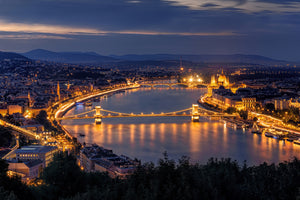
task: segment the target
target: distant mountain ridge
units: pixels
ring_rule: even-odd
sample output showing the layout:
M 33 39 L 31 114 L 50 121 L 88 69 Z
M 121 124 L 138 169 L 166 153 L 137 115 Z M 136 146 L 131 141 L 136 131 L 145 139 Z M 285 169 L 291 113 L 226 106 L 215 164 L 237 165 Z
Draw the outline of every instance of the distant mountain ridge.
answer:
M 229 55 L 190 55 L 168 54 L 138 54 L 118 55 L 114 55 L 106 56 L 100 55 L 94 52 L 55 52 L 42 49 L 36 49 L 31 51 L 24 53 L 22 55 L 34 60 L 40 60 L 56 62 L 64 63 L 85 64 L 108 63 L 126 63 L 131 62 L 135 63 L 141 61 L 179 61 L 181 57 L 182 60 L 191 62 L 200 63 L 233 63 L 256 64 L 265 64 L 269 65 L 278 64 L 284 64 L 288 63 L 287 61 L 272 59 L 264 56 L 256 55 L 235 54 Z
M 31 59 L 55 62 L 66 63 L 86 63 L 84 64 L 93 63 L 98 63 L 113 62 L 117 60 L 117 59 L 111 57 L 105 56 L 100 55 L 94 52 L 55 52 L 42 49 L 37 49 L 21 54 Z
M 10 52 L 4 52 L 0 51 L 0 61 L 7 59 L 14 60 L 29 60 L 28 58 L 22 55 L 16 53 Z
M 252 64 L 258 63 L 262 64 L 263 63 L 285 63 L 286 61 L 272 59 L 270 58 L 258 55 L 246 55 L 242 54 L 222 55 L 187 55 L 165 54 L 147 54 L 143 55 L 131 54 L 127 54 L 129 55 L 116 56 L 112 55 L 110 56 L 121 60 L 141 61 L 150 60 L 162 61 L 165 60 L 180 60 L 181 57 L 183 60 L 195 62 L 216 63 L 222 62 L 223 63 L 254 63 Z

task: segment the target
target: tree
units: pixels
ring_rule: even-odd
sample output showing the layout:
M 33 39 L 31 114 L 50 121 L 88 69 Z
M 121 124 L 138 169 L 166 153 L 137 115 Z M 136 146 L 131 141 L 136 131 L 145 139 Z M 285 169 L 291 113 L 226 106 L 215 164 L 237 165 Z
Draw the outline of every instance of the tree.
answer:
M 265 110 L 274 111 L 275 109 L 275 107 L 273 103 L 267 103 L 265 106 Z
M 35 118 L 36 121 L 44 126 L 46 130 L 50 131 L 54 131 L 57 132 L 57 129 L 56 128 L 52 126 L 51 122 L 48 120 L 48 116 L 46 111 L 42 110 L 41 110 L 37 116 Z
M 228 107 L 225 112 L 229 114 L 232 114 L 236 112 L 237 111 L 236 108 L 232 107 Z
M 10 177 L 7 176 L 8 166 L 9 166 L 8 163 L 4 160 L 0 159 L 0 199 L 6 199 L 8 200 L 13 199 L 11 200 L 18 199 L 31 199 L 33 198 L 31 193 L 29 189 L 26 185 L 22 183 L 20 177 L 16 176 Z
M 0 146 L 2 147 L 6 147 L 10 146 L 13 138 L 11 130 L 7 128 L 0 126 Z
M 248 118 L 248 111 L 241 110 L 239 113 L 240 117 L 245 120 Z
M 53 156 L 53 161 L 44 170 L 41 177 L 47 186 L 42 186 L 40 195 L 42 196 L 42 199 L 57 199 L 60 197 L 65 197 L 73 195 L 83 190 L 82 181 L 83 183 L 83 174 L 79 167 L 76 163 L 76 159 L 74 156 L 70 155 L 66 152 L 61 152 Z

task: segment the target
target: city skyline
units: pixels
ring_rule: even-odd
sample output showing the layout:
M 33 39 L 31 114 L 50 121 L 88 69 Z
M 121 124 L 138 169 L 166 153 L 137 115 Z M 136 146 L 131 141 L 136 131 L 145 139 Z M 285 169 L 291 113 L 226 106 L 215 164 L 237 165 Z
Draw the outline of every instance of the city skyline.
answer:
M 277 0 L 230 0 L 226 1 L 216 0 L 211 1 L 205 0 L 198 1 L 194 0 L 155 0 L 127 1 L 123 0 L 111 1 L 105 0 L 100 2 L 93 0 L 54 0 L 6 1 L 0 0 L 0 35 L 1 51 L 25 52 L 37 48 L 42 48 L 54 51 L 94 51 L 103 55 L 118 54 L 153 54 L 157 53 L 180 54 L 254 54 L 292 61 L 299 61 L 297 50 L 299 45 L 298 34 L 300 29 L 299 22 L 300 0 L 290 0 L 282 2 Z

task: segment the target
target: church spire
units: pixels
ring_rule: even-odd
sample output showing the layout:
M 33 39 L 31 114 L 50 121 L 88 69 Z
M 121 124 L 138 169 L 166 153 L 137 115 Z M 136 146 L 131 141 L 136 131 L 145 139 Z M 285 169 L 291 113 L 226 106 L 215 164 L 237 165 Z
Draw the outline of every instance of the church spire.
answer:
M 60 100 L 60 89 L 59 80 L 57 83 L 57 92 L 58 100 Z
M 32 106 L 31 95 L 30 96 L 30 91 L 28 91 L 28 106 L 31 107 Z

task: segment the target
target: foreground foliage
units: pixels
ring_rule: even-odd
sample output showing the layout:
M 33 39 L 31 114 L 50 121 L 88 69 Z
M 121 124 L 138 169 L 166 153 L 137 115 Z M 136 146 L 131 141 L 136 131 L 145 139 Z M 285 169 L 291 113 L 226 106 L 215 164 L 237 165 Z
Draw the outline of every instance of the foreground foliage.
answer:
M 189 159 L 184 157 L 177 162 L 170 160 L 166 154 L 163 159 L 160 159 L 157 166 L 152 163 L 147 163 L 141 166 L 132 176 L 125 180 L 113 179 L 102 173 L 84 173 L 76 164 L 76 159 L 72 156 L 62 153 L 55 156 L 54 160 L 44 171 L 42 178 L 45 184 L 41 186 L 31 188 L 32 193 L 36 199 L 59 199 L 74 200 L 85 199 L 89 200 L 106 199 L 144 199 L 148 200 L 155 199 L 216 199 L 220 200 L 225 199 L 295 199 L 299 196 L 300 180 L 300 161 L 296 159 L 276 165 L 273 164 L 269 165 L 265 163 L 258 166 L 247 167 L 245 163 L 241 168 L 237 162 L 229 159 L 210 159 L 205 165 L 195 164 L 190 164 Z M 24 199 L 16 193 L 10 193 L 13 189 L 4 187 L 5 191 L 0 187 L 0 192 L 7 196 L 10 195 L 17 198 Z

